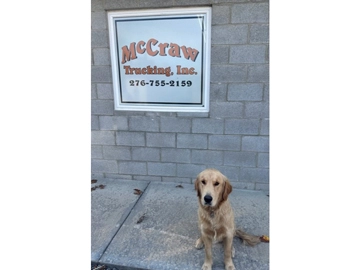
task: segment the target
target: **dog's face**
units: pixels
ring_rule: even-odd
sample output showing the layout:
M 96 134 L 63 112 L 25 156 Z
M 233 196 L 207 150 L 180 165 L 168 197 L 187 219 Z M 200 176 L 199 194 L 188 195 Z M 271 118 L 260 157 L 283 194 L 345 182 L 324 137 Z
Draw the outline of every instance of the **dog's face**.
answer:
M 195 189 L 199 198 L 200 203 L 205 207 L 209 207 L 214 208 L 220 205 L 223 201 L 227 200 L 228 196 L 232 192 L 232 187 L 227 179 L 222 173 L 215 169 L 206 169 L 199 174 L 195 182 Z

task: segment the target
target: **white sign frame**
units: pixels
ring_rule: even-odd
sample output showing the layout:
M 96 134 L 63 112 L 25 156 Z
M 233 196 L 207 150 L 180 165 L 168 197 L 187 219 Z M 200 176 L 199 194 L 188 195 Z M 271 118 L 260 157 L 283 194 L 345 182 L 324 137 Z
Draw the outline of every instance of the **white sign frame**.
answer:
M 141 111 L 188 112 L 209 112 L 211 36 L 211 7 L 198 7 L 196 8 L 178 8 L 122 11 L 108 11 L 110 49 L 114 96 L 114 110 Z M 162 29 L 152 32 L 155 25 L 161 25 Z M 179 64 L 187 62 L 188 66 L 184 66 Z M 191 37 L 186 37 L 184 33 L 189 33 Z M 180 40 L 178 44 L 172 40 Z M 138 32 L 130 29 L 139 29 Z M 168 26 L 168 30 L 163 29 Z M 123 35 L 118 33 L 128 33 Z M 133 63 L 142 63 L 137 65 Z

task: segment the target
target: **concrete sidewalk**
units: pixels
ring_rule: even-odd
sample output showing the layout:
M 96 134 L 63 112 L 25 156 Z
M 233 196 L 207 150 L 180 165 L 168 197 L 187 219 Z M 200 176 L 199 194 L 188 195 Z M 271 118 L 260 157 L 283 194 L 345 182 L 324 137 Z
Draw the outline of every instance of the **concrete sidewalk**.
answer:
M 190 184 L 171 183 L 110 179 L 108 180 L 100 180 L 91 187 L 105 185 L 103 189 L 98 188 L 92 191 L 92 239 L 91 252 L 92 268 L 117 270 L 118 269 L 189 270 L 201 269 L 204 258 L 204 250 L 197 250 L 194 246 L 199 234 L 197 222 L 197 213 L 198 203 L 194 186 Z M 229 198 L 234 210 L 236 227 L 240 227 L 249 233 L 257 235 L 269 235 L 269 198 L 265 192 L 234 189 Z M 236 269 L 249 270 L 269 270 L 269 243 L 261 243 L 254 247 L 244 246 L 239 238 L 234 238 L 234 245 L 236 252 L 234 262 Z M 222 244 L 218 243 L 213 245 L 213 270 L 224 269 Z M 134 188 L 144 192 L 140 195 L 134 194 Z

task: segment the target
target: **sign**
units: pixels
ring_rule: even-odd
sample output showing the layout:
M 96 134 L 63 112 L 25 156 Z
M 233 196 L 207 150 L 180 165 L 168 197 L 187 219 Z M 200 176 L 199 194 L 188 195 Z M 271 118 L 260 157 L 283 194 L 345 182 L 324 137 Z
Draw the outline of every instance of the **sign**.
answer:
M 111 57 L 115 110 L 160 111 L 196 111 L 207 112 L 209 108 L 211 30 L 211 8 L 191 8 L 108 12 Z

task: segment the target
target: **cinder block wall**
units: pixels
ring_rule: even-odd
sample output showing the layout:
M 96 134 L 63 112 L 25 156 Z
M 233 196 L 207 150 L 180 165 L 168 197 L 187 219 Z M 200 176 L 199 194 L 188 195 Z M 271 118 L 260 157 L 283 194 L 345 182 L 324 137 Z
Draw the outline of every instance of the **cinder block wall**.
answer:
M 256 0 L 171 0 L 167 1 L 151 0 L 92 0 L 92 89 L 92 178 L 111 178 L 192 183 L 200 171 L 208 167 L 214 167 L 222 171 L 231 181 L 235 187 L 259 190 L 269 190 L 269 184 L 269 6 L 268 1 Z M 210 113 L 119 112 L 114 109 L 107 16 L 107 11 L 115 10 L 195 6 L 212 6 L 211 86 L 210 91 Z

